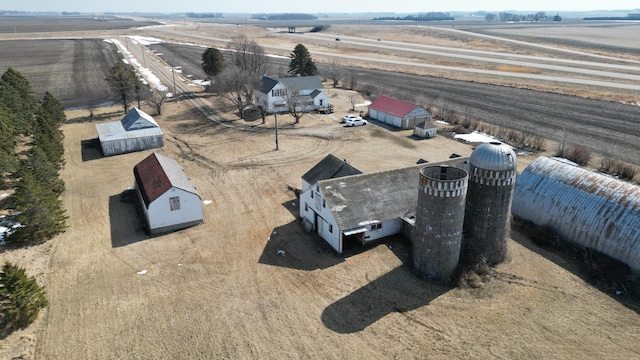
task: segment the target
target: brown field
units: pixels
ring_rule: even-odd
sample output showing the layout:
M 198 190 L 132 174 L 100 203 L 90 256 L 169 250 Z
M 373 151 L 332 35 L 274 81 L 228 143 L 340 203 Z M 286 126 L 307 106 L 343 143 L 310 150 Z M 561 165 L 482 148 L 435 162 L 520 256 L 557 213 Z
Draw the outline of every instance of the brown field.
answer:
M 640 357 L 640 308 L 624 295 L 615 295 L 616 289 L 601 290 L 589 284 L 573 258 L 565 258 L 532 244 L 517 228 L 512 233 L 509 262 L 499 265 L 491 279 L 475 289 L 446 287 L 425 282 L 411 271 L 410 246 L 403 238 L 393 238 L 337 257 L 317 236 L 304 233 L 297 219 L 297 200 L 291 188 L 300 188 L 300 177 L 329 152 L 368 172 L 413 165 L 420 157 L 435 162 L 453 154 L 470 155 L 472 147 L 440 136 L 423 142 L 410 138 L 411 131 L 389 131 L 375 125 L 347 129 L 337 122 L 348 107 L 345 90 L 330 89 L 336 113 L 332 115 L 305 115 L 298 126 L 286 117 L 280 119 L 279 148 L 276 152 L 272 118 L 266 123 L 238 120 L 230 109 L 205 93 L 200 96 L 222 112 L 222 124 L 203 117 L 186 100 L 170 102 L 156 119 L 165 132 L 165 146 L 159 152 L 180 162 L 208 205 L 204 205 L 204 224 L 171 234 L 150 238 L 143 233 L 132 204 L 122 200 L 120 194 L 133 184 L 133 166 L 151 152 L 147 151 L 101 159 L 88 144 L 96 136 L 95 123 L 120 119 L 120 108 L 100 108 L 95 118 L 89 118 L 87 109 L 67 111 L 68 122 L 64 125 L 66 166 L 61 173 L 67 188 L 62 198 L 70 219 L 67 231 L 41 246 L 0 252 L 0 258 L 24 266 L 46 286 L 50 305 L 32 326 L 0 340 L 0 358 L 85 359 L 139 358 L 144 359 L 206 358 L 397 359 L 501 358 L 506 359 L 627 359 Z M 519 158 L 520 171 L 532 160 L 533 156 Z

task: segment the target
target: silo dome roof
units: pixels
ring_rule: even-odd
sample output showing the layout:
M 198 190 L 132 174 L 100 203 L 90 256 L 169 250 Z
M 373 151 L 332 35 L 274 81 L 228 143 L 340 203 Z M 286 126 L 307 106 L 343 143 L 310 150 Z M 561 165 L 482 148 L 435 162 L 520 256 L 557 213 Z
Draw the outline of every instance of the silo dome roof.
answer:
M 472 153 L 469 161 L 471 166 L 485 170 L 500 171 L 515 170 L 517 163 L 517 158 L 515 153 L 511 146 L 500 142 L 492 142 L 488 143 L 485 143 L 477 147 Z

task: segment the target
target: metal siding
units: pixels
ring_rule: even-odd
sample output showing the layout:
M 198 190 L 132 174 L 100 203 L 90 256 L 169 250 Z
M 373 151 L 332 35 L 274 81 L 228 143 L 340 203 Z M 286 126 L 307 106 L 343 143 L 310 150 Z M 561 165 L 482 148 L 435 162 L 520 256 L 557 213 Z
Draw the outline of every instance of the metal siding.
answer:
M 541 226 L 549 226 L 562 237 L 579 245 L 596 250 L 624 262 L 636 271 L 640 270 L 640 187 L 556 160 L 544 157 L 540 157 L 530 164 L 518 178 L 516 182 L 512 207 L 512 214 Z

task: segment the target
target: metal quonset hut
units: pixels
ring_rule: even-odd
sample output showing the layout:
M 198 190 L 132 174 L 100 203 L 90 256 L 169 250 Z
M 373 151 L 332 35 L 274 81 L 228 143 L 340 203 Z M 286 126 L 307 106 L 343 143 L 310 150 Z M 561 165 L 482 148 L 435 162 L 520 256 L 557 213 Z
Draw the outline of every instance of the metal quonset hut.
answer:
M 635 271 L 640 271 L 640 187 L 617 179 L 581 168 L 562 159 L 539 157 L 528 166 L 517 179 L 514 192 L 512 208 L 513 215 L 541 226 L 548 226 L 565 239 L 581 246 L 593 249 L 625 263 Z
M 150 234 L 159 234 L 189 227 L 203 222 L 203 213 L 201 199 L 196 189 L 177 162 L 167 157 L 154 153 L 143 160 L 134 167 L 135 186 L 148 227 Z
M 104 156 L 109 156 L 138 151 L 163 147 L 163 133 L 156 121 L 152 117 L 141 110 L 133 107 L 121 121 L 110 122 L 95 125 Z
M 415 125 L 423 121 L 431 121 L 431 113 L 419 105 L 396 99 L 391 98 L 384 96 L 379 96 L 368 107 L 368 114 L 369 118 L 381 121 L 396 127 L 403 129 L 413 129 Z

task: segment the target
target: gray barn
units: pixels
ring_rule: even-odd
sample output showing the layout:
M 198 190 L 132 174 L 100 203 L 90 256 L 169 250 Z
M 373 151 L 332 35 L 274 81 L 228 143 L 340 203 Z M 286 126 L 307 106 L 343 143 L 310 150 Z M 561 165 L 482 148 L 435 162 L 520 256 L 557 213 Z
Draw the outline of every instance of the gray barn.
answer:
M 110 122 L 95 125 L 104 156 L 109 156 L 138 151 L 163 147 L 163 135 L 162 131 L 155 120 L 151 116 L 136 108 L 132 108 L 121 121 Z

